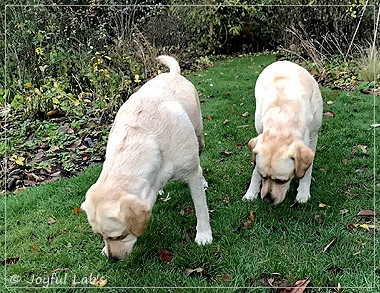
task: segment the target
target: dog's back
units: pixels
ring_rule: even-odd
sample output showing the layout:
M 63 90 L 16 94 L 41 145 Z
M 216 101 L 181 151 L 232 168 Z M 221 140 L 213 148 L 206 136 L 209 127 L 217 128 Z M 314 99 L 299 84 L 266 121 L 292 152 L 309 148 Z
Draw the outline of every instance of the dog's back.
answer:
M 255 90 L 256 108 L 255 119 L 256 129 L 258 133 L 262 133 L 263 123 L 265 124 L 265 115 L 270 115 L 272 120 L 276 117 L 279 119 L 288 119 L 289 121 L 278 122 L 285 123 L 289 126 L 297 122 L 316 130 L 320 128 L 322 117 L 322 100 L 318 84 L 307 70 L 296 64 L 288 61 L 277 61 L 266 67 L 260 75 L 256 83 Z M 275 112 L 278 114 L 272 113 L 268 112 Z

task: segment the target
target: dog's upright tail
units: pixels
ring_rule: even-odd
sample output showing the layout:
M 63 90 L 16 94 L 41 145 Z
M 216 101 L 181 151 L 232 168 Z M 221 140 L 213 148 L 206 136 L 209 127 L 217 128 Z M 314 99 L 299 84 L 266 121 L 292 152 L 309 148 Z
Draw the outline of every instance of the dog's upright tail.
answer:
M 162 55 L 156 58 L 156 60 L 157 60 L 162 64 L 166 66 L 170 69 L 170 73 L 176 74 L 180 74 L 181 72 L 180 67 L 177 61 L 177 60 L 172 57 L 166 55 Z

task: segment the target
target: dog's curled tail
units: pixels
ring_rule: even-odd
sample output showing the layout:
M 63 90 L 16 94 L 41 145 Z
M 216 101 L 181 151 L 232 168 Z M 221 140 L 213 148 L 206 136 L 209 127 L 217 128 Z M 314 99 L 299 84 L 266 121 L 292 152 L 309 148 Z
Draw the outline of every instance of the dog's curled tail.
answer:
M 172 57 L 166 55 L 162 55 L 156 58 L 156 60 L 157 60 L 162 64 L 166 66 L 170 69 L 170 73 L 179 74 L 181 73 L 180 67 L 177 61 L 177 60 Z

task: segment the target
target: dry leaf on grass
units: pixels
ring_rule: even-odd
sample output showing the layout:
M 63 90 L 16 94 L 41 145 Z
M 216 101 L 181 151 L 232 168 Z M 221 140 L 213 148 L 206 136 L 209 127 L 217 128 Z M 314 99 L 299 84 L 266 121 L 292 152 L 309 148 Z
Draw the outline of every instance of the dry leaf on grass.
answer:
M 56 219 L 52 218 L 54 217 L 49 217 L 47 221 L 49 225 L 54 224 L 56 223 Z
M 8 258 L 1 263 L 3 266 L 8 265 L 12 263 L 14 263 L 18 261 L 19 261 L 20 257 L 19 256 L 15 256 L 15 257 Z
M 349 223 L 348 226 L 348 228 L 353 229 L 353 230 L 358 228 L 362 228 L 368 231 L 370 231 L 370 229 L 376 229 L 376 226 L 375 225 L 367 224 L 357 224 Z
M 161 261 L 167 264 L 169 264 L 172 260 L 174 256 L 173 253 L 165 249 L 163 249 L 159 251 L 159 256 Z
M 107 279 L 101 280 L 103 279 L 93 279 L 90 283 L 90 284 L 95 286 L 98 287 L 103 287 L 107 284 L 108 280 Z
M 254 221 L 254 217 L 253 212 L 254 211 L 250 210 L 250 216 L 249 217 L 251 221 Z
M 294 285 L 290 286 L 286 288 L 282 288 L 280 291 L 280 293 L 303 293 L 305 290 L 310 281 L 311 280 L 300 280 L 296 282 L 295 281 Z
M 371 217 L 376 215 L 376 214 L 374 210 L 362 210 L 358 212 L 357 215 L 358 216 L 364 216 L 368 217 L 366 216 Z
M 222 276 L 222 280 L 227 282 L 232 281 L 232 276 L 229 274 L 223 274 Z
M 328 250 L 336 244 L 337 240 L 337 238 L 335 238 L 332 240 L 324 247 L 323 252 L 327 252 Z
M 319 208 L 327 208 L 325 207 L 329 208 L 330 206 L 326 204 L 320 202 L 319 204 Z
M 327 117 L 331 117 L 331 118 L 335 117 L 335 115 L 332 111 L 328 111 L 324 113 L 323 116 Z
M 76 207 L 73 208 L 74 213 L 78 215 L 79 213 L 80 215 L 80 209 Z

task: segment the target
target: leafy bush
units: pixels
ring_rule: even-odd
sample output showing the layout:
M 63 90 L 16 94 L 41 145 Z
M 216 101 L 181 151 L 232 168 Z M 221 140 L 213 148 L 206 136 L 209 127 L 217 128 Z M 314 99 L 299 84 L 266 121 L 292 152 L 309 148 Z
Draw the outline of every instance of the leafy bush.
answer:
M 297 2 L 306 6 L 278 6 L 298 3 L 288 0 L 262 0 L 256 5 L 249 5 L 244 0 L 202 0 L 198 1 L 166 0 L 124 1 L 125 6 L 116 6 L 116 0 L 62 0 L 58 1 L 36 0 L 34 4 L 45 4 L 38 6 L 9 6 L 0 8 L 6 16 L 6 43 L 0 43 L 0 53 L 5 53 L 6 72 L 0 71 L 0 77 L 5 79 L 5 86 L 0 85 L 0 94 L 4 103 L 4 97 L 13 110 L 22 112 L 24 116 L 44 118 L 59 114 L 82 116 L 87 115 L 104 118 L 112 117 L 116 110 L 140 84 L 157 73 L 156 56 L 163 53 L 173 55 L 181 61 L 182 68 L 195 68 L 202 63 L 201 57 L 213 54 L 230 54 L 280 48 L 284 53 L 313 61 L 320 75 L 326 76 L 327 64 L 337 54 L 344 62 L 348 62 L 347 54 L 371 39 L 374 11 L 369 6 L 362 15 L 364 0 L 329 1 L 325 0 L 307 1 L 301 0 Z M 3 21 L 0 25 L 1 32 L 5 33 Z M 332 7 L 331 4 L 347 4 Z

